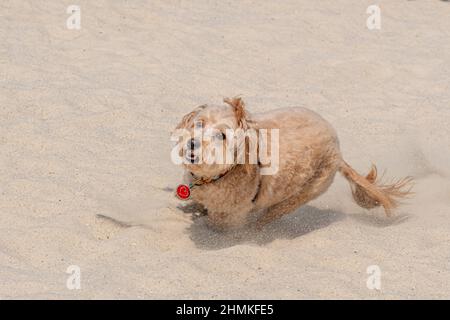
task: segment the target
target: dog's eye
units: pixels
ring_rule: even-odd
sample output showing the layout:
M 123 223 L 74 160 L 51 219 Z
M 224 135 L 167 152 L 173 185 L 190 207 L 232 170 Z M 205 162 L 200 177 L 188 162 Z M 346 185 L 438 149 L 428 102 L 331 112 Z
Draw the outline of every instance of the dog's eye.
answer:
M 194 125 L 195 128 L 202 128 L 203 126 L 203 125 L 202 121 L 196 121 Z
M 226 135 L 224 133 L 218 132 L 220 133 L 217 133 L 215 137 L 216 137 L 216 139 L 220 140 L 224 140 L 226 139 Z

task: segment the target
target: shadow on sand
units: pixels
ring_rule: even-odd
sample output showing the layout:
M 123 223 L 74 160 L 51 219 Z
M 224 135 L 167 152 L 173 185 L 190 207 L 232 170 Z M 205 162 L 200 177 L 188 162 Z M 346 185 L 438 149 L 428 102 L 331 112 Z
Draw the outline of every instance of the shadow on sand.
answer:
M 192 240 L 198 248 L 209 250 L 216 250 L 226 248 L 245 243 L 252 243 L 260 245 L 265 245 L 277 239 L 293 239 L 304 235 L 310 232 L 326 227 L 335 222 L 341 220 L 346 216 L 343 213 L 331 210 L 323 210 L 310 206 L 303 206 L 295 212 L 275 221 L 260 231 L 250 226 L 235 231 L 219 232 L 208 227 L 206 220 L 204 209 L 194 204 L 187 204 L 178 208 L 186 213 L 194 215 L 193 223 L 187 230 Z

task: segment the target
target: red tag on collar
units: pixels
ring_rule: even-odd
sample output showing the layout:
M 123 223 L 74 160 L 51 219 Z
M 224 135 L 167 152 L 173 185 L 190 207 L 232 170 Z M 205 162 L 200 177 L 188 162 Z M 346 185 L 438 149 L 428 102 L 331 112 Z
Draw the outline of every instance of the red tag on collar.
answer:
M 187 200 L 190 196 L 190 190 L 189 186 L 182 184 L 178 186 L 176 192 L 177 197 L 182 200 Z

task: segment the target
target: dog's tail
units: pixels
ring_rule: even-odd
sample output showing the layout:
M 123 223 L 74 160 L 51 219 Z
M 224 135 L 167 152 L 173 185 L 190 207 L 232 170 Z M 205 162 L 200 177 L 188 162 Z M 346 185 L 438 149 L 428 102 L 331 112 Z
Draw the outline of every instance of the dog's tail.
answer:
M 387 216 L 390 216 L 392 209 L 396 208 L 399 203 L 399 200 L 412 194 L 411 190 L 412 188 L 413 179 L 409 177 L 397 180 L 390 184 L 382 184 L 377 178 L 377 169 L 375 165 L 373 165 L 369 173 L 364 177 L 359 174 L 344 161 L 343 160 L 339 170 L 349 182 L 351 187 L 353 198 L 359 206 L 369 209 L 382 205 Z

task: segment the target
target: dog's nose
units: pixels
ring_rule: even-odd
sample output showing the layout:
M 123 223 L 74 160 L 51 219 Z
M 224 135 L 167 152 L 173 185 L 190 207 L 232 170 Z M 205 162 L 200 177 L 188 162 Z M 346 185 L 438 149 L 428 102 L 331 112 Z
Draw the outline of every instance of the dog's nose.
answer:
M 187 146 L 190 150 L 194 150 L 196 149 L 200 146 L 200 142 L 197 139 L 193 138 L 191 139 L 187 142 Z

